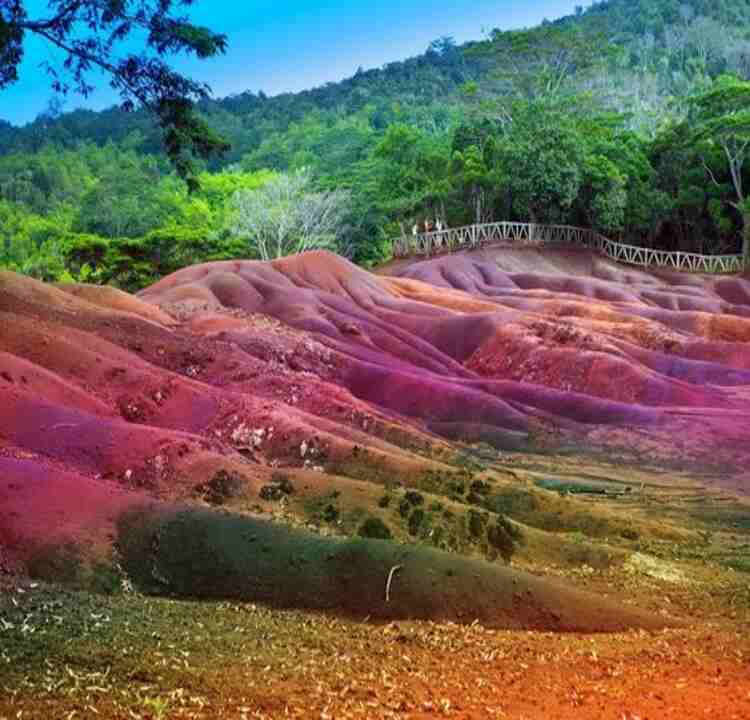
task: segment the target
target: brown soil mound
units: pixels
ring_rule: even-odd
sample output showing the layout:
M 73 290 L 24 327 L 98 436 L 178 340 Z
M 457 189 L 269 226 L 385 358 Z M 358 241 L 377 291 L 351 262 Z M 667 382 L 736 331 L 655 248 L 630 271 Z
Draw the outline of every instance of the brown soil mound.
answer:
M 143 302 L 129 294 L 115 288 L 106 286 L 98 286 L 75 283 L 63 283 L 55 286 L 65 292 L 107 309 L 119 311 L 141 317 L 166 326 L 174 324 L 173 319 L 153 306 Z

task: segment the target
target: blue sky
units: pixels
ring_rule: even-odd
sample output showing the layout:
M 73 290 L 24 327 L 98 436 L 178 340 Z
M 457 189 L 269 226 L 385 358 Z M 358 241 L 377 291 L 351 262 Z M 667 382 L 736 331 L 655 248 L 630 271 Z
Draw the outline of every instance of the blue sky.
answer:
M 481 38 L 486 31 L 496 27 L 505 29 L 529 26 L 572 13 L 576 4 L 590 4 L 581 0 L 459 0 L 437 2 L 433 0 L 328 0 L 324 2 L 281 0 L 198 0 L 191 13 L 194 20 L 228 36 L 229 48 L 226 56 L 208 61 L 174 60 L 175 66 L 195 78 L 209 83 L 217 97 L 248 90 L 265 92 L 270 95 L 286 91 L 297 91 L 350 76 L 361 66 L 367 69 L 419 54 L 436 38 L 449 34 L 459 42 Z M 44 60 L 61 60 L 62 56 L 35 38 L 29 37 L 19 83 L 0 92 L 0 118 L 18 124 L 30 121 L 45 108 L 52 94 L 46 74 L 38 66 Z M 65 110 L 83 107 L 98 109 L 112 105 L 117 100 L 103 78 L 94 78 L 96 91 L 88 100 L 72 94 L 65 101 Z M 31 17 L 48 15 L 45 0 L 28 0 L 27 5 Z

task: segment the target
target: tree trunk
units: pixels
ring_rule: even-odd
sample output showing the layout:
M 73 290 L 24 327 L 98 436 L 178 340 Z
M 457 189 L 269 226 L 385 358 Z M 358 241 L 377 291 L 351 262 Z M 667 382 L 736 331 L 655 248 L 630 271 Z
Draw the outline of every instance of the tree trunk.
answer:
M 742 250 L 744 267 L 747 269 L 750 268 L 750 213 L 743 213 L 743 245 Z

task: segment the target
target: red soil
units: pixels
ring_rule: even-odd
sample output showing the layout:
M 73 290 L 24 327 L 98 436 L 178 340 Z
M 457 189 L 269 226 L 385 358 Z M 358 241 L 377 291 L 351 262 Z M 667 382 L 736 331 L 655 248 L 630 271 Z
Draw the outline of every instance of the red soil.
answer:
M 113 513 L 143 496 L 121 496 L 115 486 L 165 501 L 185 500 L 216 471 L 231 466 L 256 490 L 279 463 L 300 467 L 307 447 L 328 463 L 345 463 L 364 447 L 380 473 L 408 477 L 436 467 L 453 446 L 439 439 L 491 441 L 501 448 L 544 433 L 593 449 L 628 448 L 633 454 L 723 469 L 716 481 L 735 491 L 748 492 L 745 469 L 750 458 L 750 280 L 654 274 L 619 267 L 582 252 L 502 250 L 392 266 L 390 275 L 373 275 L 329 253 L 317 252 L 273 262 L 214 263 L 183 269 L 134 297 L 106 288 L 52 287 L 8 273 L 0 274 L 0 455 L 6 464 L 0 515 L 0 528 L 19 561 L 29 557 L 23 546 L 43 541 L 45 522 L 30 517 L 31 487 L 38 487 L 39 518 L 60 517 L 59 528 L 90 528 L 93 537 L 107 537 Z M 14 495 L 10 486 L 21 484 L 24 492 Z

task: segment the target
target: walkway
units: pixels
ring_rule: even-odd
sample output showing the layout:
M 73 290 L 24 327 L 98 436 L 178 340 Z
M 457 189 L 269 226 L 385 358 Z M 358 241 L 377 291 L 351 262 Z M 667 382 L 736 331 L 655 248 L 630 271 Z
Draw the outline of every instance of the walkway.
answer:
M 394 256 L 400 258 L 414 256 L 429 256 L 454 251 L 475 249 L 501 243 L 516 244 L 520 246 L 549 245 L 564 245 L 590 248 L 617 262 L 645 267 L 669 268 L 681 271 L 716 274 L 740 273 L 743 269 L 743 255 L 705 255 L 693 253 L 663 251 L 615 242 L 591 230 L 559 225 L 554 226 L 507 222 L 486 224 L 465 226 L 400 238 L 394 241 Z

